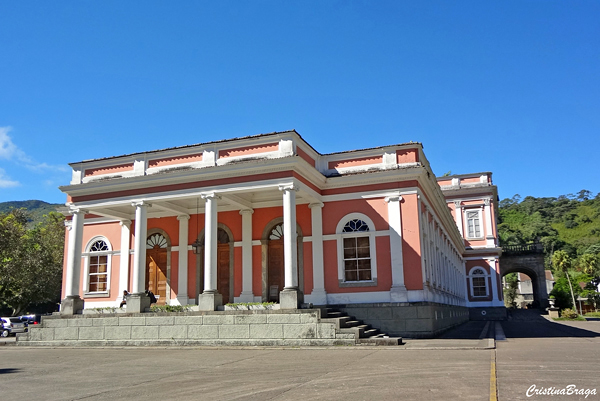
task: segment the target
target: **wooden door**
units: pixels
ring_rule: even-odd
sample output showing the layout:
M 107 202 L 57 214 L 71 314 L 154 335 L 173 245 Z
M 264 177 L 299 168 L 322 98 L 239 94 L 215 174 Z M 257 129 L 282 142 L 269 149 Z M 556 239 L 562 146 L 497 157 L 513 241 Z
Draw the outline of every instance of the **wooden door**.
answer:
M 154 249 L 147 249 L 146 262 L 146 287 L 149 291 L 153 292 L 158 299 L 157 302 L 158 305 L 165 305 L 167 298 L 167 249 L 155 247 Z
M 226 304 L 232 302 L 230 299 L 230 247 L 228 243 L 223 244 L 219 242 L 217 249 L 217 291 L 222 294 L 223 304 Z
M 268 301 L 272 301 L 279 302 L 279 292 L 283 290 L 284 286 L 284 246 L 283 239 L 269 240 L 268 251 Z

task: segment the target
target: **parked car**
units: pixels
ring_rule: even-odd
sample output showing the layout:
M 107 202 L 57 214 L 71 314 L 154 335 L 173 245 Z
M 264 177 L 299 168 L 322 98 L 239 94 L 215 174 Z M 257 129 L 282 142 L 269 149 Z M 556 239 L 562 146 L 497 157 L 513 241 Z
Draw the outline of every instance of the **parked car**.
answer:
M 28 331 L 28 323 L 24 322 L 18 317 L 2 317 L 0 319 L 2 323 L 2 328 L 0 334 L 1 337 L 7 337 L 10 335 L 16 335 L 16 333 L 24 333 Z
M 26 315 L 20 316 L 21 321 L 28 323 L 28 325 L 37 325 L 41 323 L 41 319 L 42 315 L 40 314 L 32 314 L 30 315 Z

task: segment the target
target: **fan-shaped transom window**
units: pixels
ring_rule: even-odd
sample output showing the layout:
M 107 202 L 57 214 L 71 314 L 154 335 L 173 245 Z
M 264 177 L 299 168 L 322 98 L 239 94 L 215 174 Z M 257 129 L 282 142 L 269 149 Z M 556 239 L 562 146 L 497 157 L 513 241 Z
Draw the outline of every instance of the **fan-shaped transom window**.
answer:
M 149 236 L 147 240 L 146 248 L 148 249 L 161 248 L 167 248 L 168 242 L 167 244 L 167 239 L 161 234 L 154 234 L 150 236 Z
M 284 234 L 283 231 L 283 223 L 276 225 L 271 231 L 269 238 L 271 240 L 277 240 L 282 239 Z
M 487 281 L 487 273 L 481 268 L 476 268 L 471 271 L 470 277 L 471 285 L 471 292 L 473 297 L 484 297 L 488 296 Z
M 369 231 L 369 226 L 363 220 L 357 219 L 352 219 L 346 223 L 343 229 L 344 234 L 345 233 L 352 232 L 365 232 Z
M 349 282 L 368 281 L 372 280 L 372 269 L 371 240 L 369 224 L 363 218 L 352 216 L 347 216 L 348 220 L 345 222 L 341 231 L 341 236 L 343 264 L 343 282 Z
M 91 293 L 98 292 L 104 292 L 108 291 L 109 260 L 110 256 L 108 253 L 110 249 L 106 241 L 102 240 L 97 240 L 89 247 L 88 266 L 88 284 L 87 292 Z

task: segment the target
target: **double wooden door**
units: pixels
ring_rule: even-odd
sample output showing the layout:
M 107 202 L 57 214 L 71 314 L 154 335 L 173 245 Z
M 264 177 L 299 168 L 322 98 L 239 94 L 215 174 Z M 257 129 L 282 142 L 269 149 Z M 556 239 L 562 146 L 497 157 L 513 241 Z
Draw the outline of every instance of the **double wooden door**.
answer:
M 157 296 L 157 305 L 163 305 L 166 303 L 167 295 L 167 248 L 159 248 L 158 246 L 153 249 L 146 249 L 146 288 Z
M 285 281 L 284 280 L 284 245 L 283 238 L 279 239 L 273 239 L 269 241 L 268 248 L 268 301 L 279 302 L 279 292 L 283 290 Z
M 217 291 L 222 295 L 223 303 L 224 305 L 233 301 L 230 298 L 230 251 L 230 245 L 227 243 L 219 243 L 217 247 Z

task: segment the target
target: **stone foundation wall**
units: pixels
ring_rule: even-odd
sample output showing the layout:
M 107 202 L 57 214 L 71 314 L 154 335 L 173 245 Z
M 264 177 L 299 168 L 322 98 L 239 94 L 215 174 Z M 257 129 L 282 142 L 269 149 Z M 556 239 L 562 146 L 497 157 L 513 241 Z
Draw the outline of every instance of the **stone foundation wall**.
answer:
M 324 345 L 351 345 L 356 343 L 353 335 L 336 333 L 334 323 L 320 323 L 320 310 L 277 311 L 250 310 L 246 311 L 121 314 L 91 314 L 67 316 L 58 315 L 43 317 L 41 325 L 31 326 L 29 333 L 17 336 L 17 345 L 113 346 L 144 345 Z
M 507 320 L 507 309 L 504 307 L 470 307 L 469 310 L 469 314 L 470 320 L 496 321 L 497 320 Z
M 338 309 L 376 328 L 389 335 L 407 338 L 431 338 L 457 325 L 469 321 L 469 313 L 466 307 L 429 303 L 382 303 L 360 304 L 328 305 L 327 307 Z

